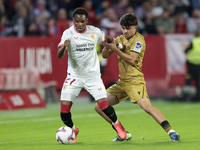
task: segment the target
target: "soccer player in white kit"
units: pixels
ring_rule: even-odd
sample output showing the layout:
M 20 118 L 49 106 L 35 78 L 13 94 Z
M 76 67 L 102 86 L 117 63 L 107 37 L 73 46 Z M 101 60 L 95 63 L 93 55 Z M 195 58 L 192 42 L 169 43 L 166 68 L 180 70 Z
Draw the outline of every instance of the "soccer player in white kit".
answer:
M 95 99 L 100 109 L 112 120 L 112 124 L 114 128 L 122 139 L 126 139 L 126 131 L 118 120 L 114 108 L 110 106 L 107 100 L 107 95 L 106 90 L 101 78 L 100 70 L 100 66 L 96 50 L 96 45 L 98 41 L 105 41 L 110 43 L 114 39 L 107 35 L 98 28 L 90 25 L 87 25 L 88 21 L 88 12 L 83 8 L 79 7 L 74 10 L 73 15 L 73 19 L 74 25 L 64 31 L 60 42 L 58 46 L 58 58 L 62 58 L 65 55 L 66 49 L 68 53 L 68 65 L 67 76 L 63 84 L 60 100 L 61 100 L 60 115 L 62 120 L 64 124 L 71 128 L 74 132 L 77 137 L 79 130 L 75 126 L 71 118 L 71 114 L 70 110 L 73 102 L 79 94 L 82 88 L 85 88 Z

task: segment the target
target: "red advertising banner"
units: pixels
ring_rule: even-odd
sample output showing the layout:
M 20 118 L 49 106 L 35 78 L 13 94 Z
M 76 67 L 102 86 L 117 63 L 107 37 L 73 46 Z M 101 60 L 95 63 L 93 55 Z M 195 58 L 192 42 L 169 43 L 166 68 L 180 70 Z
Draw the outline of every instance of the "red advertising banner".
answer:
M 1 53 L 0 58 L 0 69 L 5 68 L 36 69 L 40 72 L 40 78 L 43 82 L 54 81 L 58 82 L 56 88 L 60 90 L 65 79 L 67 74 L 67 55 L 60 59 L 57 58 L 57 53 L 58 49 L 57 46 L 60 41 L 60 38 L 35 37 L 25 37 L 21 38 L 13 37 L 7 37 L 5 38 L 1 38 L 0 43 L 0 48 L 1 46 L 0 53 Z M 144 57 L 142 69 L 146 80 L 165 80 L 166 78 L 167 71 L 165 38 L 162 36 L 151 35 L 153 36 L 145 36 L 146 46 L 146 51 Z M 107 59 L 107 63 L 105 67 L 104 74 L 102 74 L 102 78 L 106 87 L 118 80 L 118 62 L 116 54 L 113 54 Z M 4 86 L 2 83 L 1 88 Z
M 0 110 L 13 110 L 17 109 L 32 108 L 42 108 L 46 107 L 46 105 L 44 101 L 37 92 L 32 90 L 33 91 L 22 91 L 10 92 L 6 92 L 0 93 Z
M 142 70 L 144 74 L 146 80 L 152 80 L 165 79 L 166 77 L 167 68 L 166 63 L 166 53 L 165 42 L 165 38 L 162 36 L 155 35 L 145 36 L 146 45 L 146 49 L 144 57 L 143 62 Z
M 0 48 L 1 46 L 0 53 L 1 53 L 0 58 L 0 68 L 16 68 L 25 69 L 23 68 L 30 69 L 38 69 L 38 70 L 40 74 L 41 78 L 44 82 L 49 81 L 55 80 L 59 83 L 57 88 L 61 88 L 64 80 L 66 76 L 67 68 L 67 56 L 61 59 L 57 59 L 57 46 L 60 40 L 60 39 L 55 38 L 33 37 L 26 37 L 22 38 L 12 37 L 6 38 L 1 38 L 0 43 Z

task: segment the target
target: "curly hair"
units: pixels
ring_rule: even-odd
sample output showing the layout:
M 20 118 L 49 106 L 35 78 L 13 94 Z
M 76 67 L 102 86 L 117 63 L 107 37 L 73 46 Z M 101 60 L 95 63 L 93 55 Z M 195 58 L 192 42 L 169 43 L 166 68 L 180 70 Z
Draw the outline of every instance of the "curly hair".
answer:
M 87 10 L 81 7 L 76 8 L 73 12 L 73 17 L 77 14 L 85 15 L 86 17 L 87 18 L 88 18 L 88 14 Z
M 138 25 L 138 20 L 135 14 L 133 13 L 128 13 L 124 15 L 120 18 L 120 22 L 119 20 L 121 26 L 130 27 L 130 26 L 134 26 Z

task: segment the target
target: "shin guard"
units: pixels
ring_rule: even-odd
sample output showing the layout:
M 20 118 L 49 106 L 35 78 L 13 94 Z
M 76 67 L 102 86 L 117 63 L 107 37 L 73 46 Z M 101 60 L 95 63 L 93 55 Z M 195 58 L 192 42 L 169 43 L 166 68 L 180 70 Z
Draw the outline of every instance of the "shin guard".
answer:
M 103 112 L 113 121 L 111 122 L 116 122 L 117 120 L 117 118 L 114 108 L 108 104 L 108 101 L 104 101 L 98 104 L 98 105 Z

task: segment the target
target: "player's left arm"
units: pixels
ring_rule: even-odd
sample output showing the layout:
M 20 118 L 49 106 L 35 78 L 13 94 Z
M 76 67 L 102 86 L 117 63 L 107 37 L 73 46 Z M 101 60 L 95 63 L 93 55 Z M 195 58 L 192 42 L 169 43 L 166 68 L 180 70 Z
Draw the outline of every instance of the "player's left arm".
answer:
M 133 65 L 136 60 L 137 59 L 139 55 L 136 53 L 132 52 L 129 54 L 123 52 L 118 49 L 116 49 L 115 53 L 122 59 L 131 65 Z

